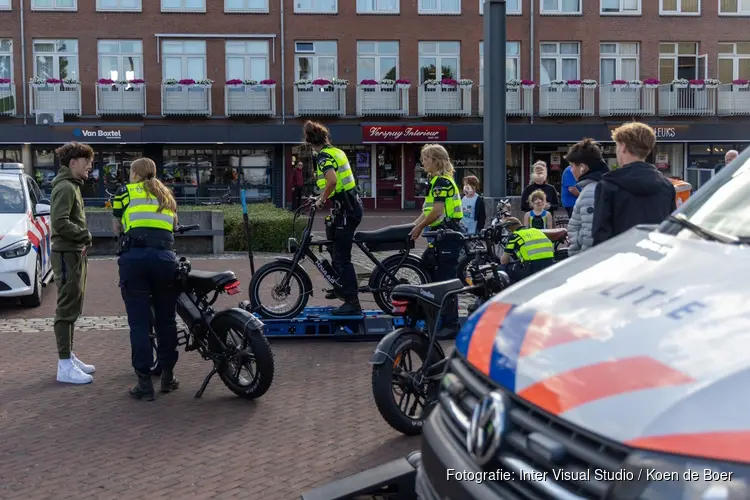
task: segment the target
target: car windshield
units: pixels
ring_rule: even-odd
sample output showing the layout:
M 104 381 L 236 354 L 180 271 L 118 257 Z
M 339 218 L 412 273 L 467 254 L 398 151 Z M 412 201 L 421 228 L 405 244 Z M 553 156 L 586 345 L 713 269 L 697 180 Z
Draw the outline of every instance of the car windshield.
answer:
M 0 179 L 0 214 L 21 214 L 25 212 L 24 192 L 20 180 L 15 178 L 8 178 L 4 179 Z

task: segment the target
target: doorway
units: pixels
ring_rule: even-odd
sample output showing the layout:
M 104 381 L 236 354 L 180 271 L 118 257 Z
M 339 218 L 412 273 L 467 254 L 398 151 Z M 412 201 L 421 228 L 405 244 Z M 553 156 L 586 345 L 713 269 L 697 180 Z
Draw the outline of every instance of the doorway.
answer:
M 377 179 L 376 191 L 377 195 L 377 208 L 381 209 L 400 209 L 402 205 L 403 179 L 402 164 L 403 152 L 401 143 L 394 145 L 376 145 Z

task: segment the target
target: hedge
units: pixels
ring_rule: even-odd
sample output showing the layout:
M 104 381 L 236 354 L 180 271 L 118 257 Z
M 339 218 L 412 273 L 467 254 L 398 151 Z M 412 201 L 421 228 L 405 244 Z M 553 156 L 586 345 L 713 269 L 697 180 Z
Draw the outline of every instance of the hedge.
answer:
M 287 248 L 287 240 L 292 234 L 293 213 L 269 203 L 248 204 L 248 215 L 253 238 L 253 251 L 264 252 L 285 252 Z M 196 206 L 179 206 L 178 212 L 191 211 L 222 211 L 224 215 L 224 223 L 225 251 L 247 251 L 247 241 L 244 229 L 242 209 L 241 204 L 236 205 Z M 299 217 L 294 233 L 298 236 L 308 220 L 304 217 Z M 87 207 L 85 211 L 98 212 L 112 210 L 99 207 Z

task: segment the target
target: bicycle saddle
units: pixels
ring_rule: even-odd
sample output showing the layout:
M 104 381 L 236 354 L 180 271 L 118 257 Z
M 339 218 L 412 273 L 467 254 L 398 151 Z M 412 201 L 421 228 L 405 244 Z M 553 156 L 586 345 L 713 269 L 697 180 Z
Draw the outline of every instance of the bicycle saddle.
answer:
M 188 275 L 188 281 L 191 287 L 193 287 L 198 293 L 208 293 L 224 286 L 227 284 L 237 280 L 235 273 L 231 271 L 223 271 L 219 272 L 207 271 L 190 271 Z
M 563 228 L 558 228 L 554 229 L 543 229 L 542 232 L 553 242 L 564 239 L 567 235 L 567 229 Z
M 391 292 L 392 299 L 407 298 L 416 298 L 432 304 L 439 307 L 445 295 L 450 292 L 463 288 L 464 284 L 458 278 L 445 281 L 420 285 L 404 284 L 396 285 Z
M 354 234 L 354 240 L 365 243 L 372 242 L 400 242 L 405 241 L 414 226 L 413 224 L 405 224 L 399 225 L 389 226 L 381 229 L 369 231 L 359 231 Z

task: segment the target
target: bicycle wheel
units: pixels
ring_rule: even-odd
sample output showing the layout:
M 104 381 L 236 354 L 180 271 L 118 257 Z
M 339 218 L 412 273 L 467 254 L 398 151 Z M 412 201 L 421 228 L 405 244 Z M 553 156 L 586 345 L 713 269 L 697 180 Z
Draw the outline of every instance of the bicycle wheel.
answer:
M 391 302 L 391 291 L 393 287 L 399 284 L 425 284 L 431 282 L 431 274 L 429 269 L 419 258 L 412 256 L 408 256 L 400 266 L 399 265 L 402 259 L 402 255 L 391 255 L 382 262 L 383 267 L 397 278 L 398 282 L 394 283 L 386 273 L 376 268 L 371 276 L 370 287 L 378 291 L 373 292 L 373 296 L 376 303 L 384 313 L 390 314 L 394 311 Z
M 252 311 L 258 312 L 261 317 L 272 319 L 287 319 L 294 318 L 302 312 L 307 304 L 309 295 L 313 289 L 309 276 L 299 267 L 292 269 L 291 262 L 281 260 L 268 263 L 257 270 L 251 279 L 249 295 Z M 282 288 L 281 283 L 285 276 L 291 273 L 288 285 Z M 264 296 L 270 293 L 269 297 Z
M 491 258 L 488 253 L 483 252 L 476 254 L 466 254 L 459 259 L 457 269 L 457 276 L 466 287 L 472 285 L 471 270 L 477 267 L 493 262 L 500 264 L 499 258 Z

